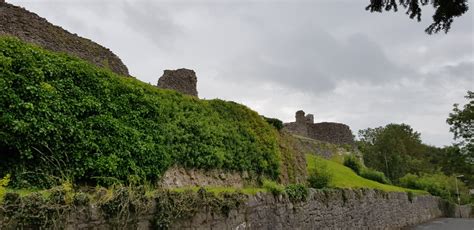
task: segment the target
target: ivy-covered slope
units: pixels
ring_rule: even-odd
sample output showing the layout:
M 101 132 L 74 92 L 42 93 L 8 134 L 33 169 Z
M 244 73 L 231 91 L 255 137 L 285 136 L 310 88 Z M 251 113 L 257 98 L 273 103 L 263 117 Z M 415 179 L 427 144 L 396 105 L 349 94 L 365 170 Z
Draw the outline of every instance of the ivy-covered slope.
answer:
M 0 177 L 10 173 L 15 184 L 23 183 L 47 186 L 50 180 L 58 177 L 70 179 L 77 182 L 96 182 L 111 180 L 126 182 L 156 181 L 170 165 L 177 164 L 187 167 L 206 168 L 219 168 L 253 172 L 275 178 L 279 175 L 280 155 L 277 142 L 278 132 L 255 112 L 240 104 L 218 100 L 201 100 L 172 91 L 160 89 L 132 78 L 119 76 L 107 70 L 98 68 L 82 60 L 62 54 L 53 53 L 9 37 L 0 37 Z

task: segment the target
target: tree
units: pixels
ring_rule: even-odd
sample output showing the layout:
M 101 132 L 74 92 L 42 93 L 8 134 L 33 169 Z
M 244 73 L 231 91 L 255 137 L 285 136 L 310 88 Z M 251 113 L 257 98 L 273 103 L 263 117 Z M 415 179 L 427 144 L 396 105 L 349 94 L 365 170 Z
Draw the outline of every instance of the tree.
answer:
M 453 111 L 449 115 L 447 122 L 450 126 L 450 130 L 454 135 L 454 140 L 459 140 L 458 144 L 460 148 L 462 153 L 466 155 L 466 159 L 469 163 L 474 164 L 474 92 L 468 91 L 465 97 L 469 102 L 462 107 L 464 108 L 459 108 L 459 104 L 453 104 Z
M 397 0 L 374 0 L 370 0 L 370 4 L 365 9 L 371 12 L 375 12 L 392 11 L 397 12 L 399 7 L 407 8 L 406 14 L 412 19 L 416 18 L 416 19 L 421 22 L 422 6 L 432 5 L 436 10 L 433 16 L 433 23 L 425 29 L 425 32 L 429 34 L 437 33 L 440 31 L 448 32 L 455 17 L 459 17 L 468 11 L 468 0 Z
M 384 172 L 387 177 L 396 182 L 401 177 L 410 172 L 418 172 L 422 170 L 427 170 L 429 162 L 421 160 L 426 152 L 425 146 L 421 143 L 420 134 L 412 129 L 409 125 L 403 124 L 389 124 L 384 127 L 380 127 L 373 129 L 369 128 L 364 130 L 359 130 L 359 148 L 363 154 L 364 162 L 367 167 L 375 169 Z

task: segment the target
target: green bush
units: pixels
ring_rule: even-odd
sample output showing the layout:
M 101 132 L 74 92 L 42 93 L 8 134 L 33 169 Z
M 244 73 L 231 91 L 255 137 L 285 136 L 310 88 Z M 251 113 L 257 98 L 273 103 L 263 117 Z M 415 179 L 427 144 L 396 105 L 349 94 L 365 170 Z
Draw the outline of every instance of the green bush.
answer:
M 290 200 L 290 201 L 294 202 L 298 202 L 305 201 L 309 193 L 308 189 L 305 185 L 299 184 L 291 184 L 287 186 L 286 185 L 285 192 Z
M 4 196 L 6 193 L 6 188 L 8 184 L 10 181 L 10 176 L 9 174 L 7 175 L 1 179 L 0 180 L 0 204 L 3 200 Z
M 362 165 L 357 157 L 353 155 L 348 155 L 344 157 L 343 165 L 352 169 L 356 174 L 360 174 L 362 167 Z
M 263 116 L 262 116 L 265 120 L 268 123 L 274 127 L 278 130 L 281 130 L 283 127 L 283 122 L 280 120 L 276 118 L 270 118 Z
M 456 182 L 454 178 L 445 175 L 441 173 L 436 173 L 434 174 L 424 174 L 420 176 L 412 174 L 408 174 L 401 178 L 400 178 L 399 182 L 401 186 L 409 188 L 416 189 L 424 190 L 435 196 L 439 196 L 451 202 L 457 203 L 457 199 Z M 468 189 L 462 181 L 458 180 L 457 182 L 460 193 L 461 201 L 463 203 L 469 203 Z
M 311 188 L 317 188 L 319 189 L 329 187 L 330 183 L 332 179 L 332 174 L 328 171 L 327 166 L 326 164 L 321 164 L 314 168 L 309 168 L 308 171 L 308 177 L 307 179 L 308 183 Z
M 82 60 L 62 54 L 52 53 L 13 38 L 1 37 L 0 42 L 0 166 L 0 177 L 11 173 L 13 184 L 48 186 L 50 177 L 65 176 L 76 182 L 93 183 L 116 180 L 126 183 L 132 177 L 134 183 L 141 181 L 155 181 L 173 164 L 204 169 L 215 168 L 253 172 L 277 179 L 280 159 L 277 141 L 278 133 L 255 112 L 240 104 L 218 100 L 201 100 L 169 90 L 164 90 L 129 77 L 119 76 L 107 70 L 98 68 Z
M 264 180 L 263 183 L 263 188 L 267 191 L 273 194 L 274 195 L 279 195 L 283 193 L 285 189 L 285 187 L 281 185 L 276 182 L 269 180 Z
M 360 172 L 360 176 L 370 180 L 376 181 L 385 184 L 391 184 L 390 180 L 385 176 L 383 172 L 381 172 L 368 168 L 363 168 Z

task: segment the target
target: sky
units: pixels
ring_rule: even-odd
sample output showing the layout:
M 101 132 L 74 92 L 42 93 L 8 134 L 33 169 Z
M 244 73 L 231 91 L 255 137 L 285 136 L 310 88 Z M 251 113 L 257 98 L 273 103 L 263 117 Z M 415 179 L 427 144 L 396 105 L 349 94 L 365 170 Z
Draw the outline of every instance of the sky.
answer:
M 24 7 L 71 32 L 90 39 L 110 49 L 122 59 L 132 76 L 155 85 L 165 69 L 187 68 L 195 70 L 198 78 L 198 97 L 208 99 L 219 98 L 244 104 L 263 115 L 278 118 L 286 122 L 294 121 L 295 111 L 301 110 L 315 115 L 315 122 L 327 121 L 344 123 L 350 126 L 354 135 L 361 129 L 378 127 L 391 123 L 407 123 L 420 133 L 424 143 L 441 147 L 453 143 L 453 137 L 446 120 L 455 103 L 465 104 L 468 90 L 474 90 L 474 21 L 472 10 L 455 20 L 448 34 L 427 35 L 423 30 L 430 24 L 433 11 L 430 7 L 424 7 L 422 21 L 411 20 L 402 10 L 396 13 L 370 13 L 364 10 L 370 0 L 317 0 L 311 1 L 289 0 L 276 1 L 264 0 L 162 1 L 140 0 L 5 0 L 10 3 Z M 473 7 L 473 1 L 469 1 L 469 6 Z

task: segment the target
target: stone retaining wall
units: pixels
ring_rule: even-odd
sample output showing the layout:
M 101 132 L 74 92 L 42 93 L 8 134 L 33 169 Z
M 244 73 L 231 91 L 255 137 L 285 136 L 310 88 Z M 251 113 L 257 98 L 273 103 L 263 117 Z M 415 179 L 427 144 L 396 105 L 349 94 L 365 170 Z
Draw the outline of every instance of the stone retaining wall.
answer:
M 192 217 L 179 220 L 171 223 L 171 229 L 396 229 L 425 222 L 429 220 L 448 215 L 440 198 L 427 195 L 410 197 L 406 193 L 396 192 L 385 192 L 367 189 L 355 190 L 346 189 L 342 190 L 311 190 L 306 201 L 293 203 L 287 197 L 282 195 L 276 196 L 260 193 L 254 196 L 249 196 L 246 202 L 237 209 L 229 210 L 227 217 L 221 213 L 212 212 L 210 208 L 204 208 Z M 85 206 L 73 207 L 66 213 L 62 214 L 63 228 L 68 229 L 110 229 L 116 227 L 98 207 L 92 204 Z M 120 228 L 127 229 L 153 229 L 152 221 L 156 213 L 154 200 L 149 200 L 146 206 L 146 210 L 139 215 L 131 214 L 127 217 L 128 222 L 121 224 Z M 2 218 L 2 209 L 0 205 L 0 227 L 15 229 L 15 226 L 5 225 L 8 219 Z
M 423 196 L 415 197 L 410 201 L 406 193 L 388 193 L 371 190 L 333 190 L 329 191 L 311 190 L 308 201 L 294 204 L 284 197 L 275 197 L 271 195 L 263 195 L 251 197 L 246 206 L 230 213 L 229 217 L 215 216 L 210 213 L 200 213 L 193 218 L 176 223 L 174 229 L 369 229 L 396 229 L 424 222 L 442 216 L 443 212 L 439 207 L 439 198 L 431 196 Z

